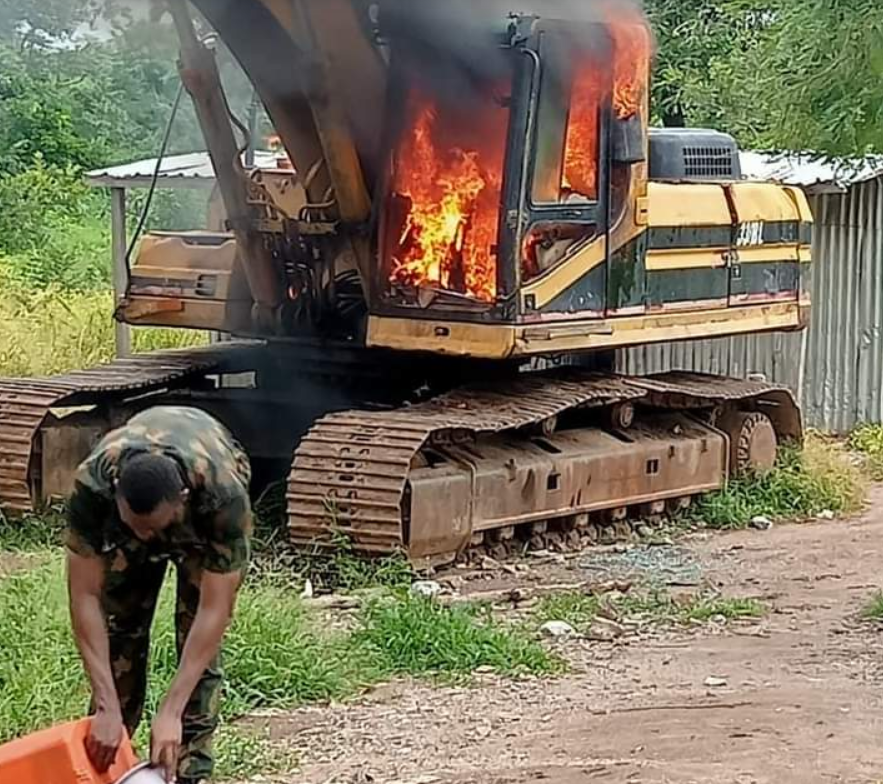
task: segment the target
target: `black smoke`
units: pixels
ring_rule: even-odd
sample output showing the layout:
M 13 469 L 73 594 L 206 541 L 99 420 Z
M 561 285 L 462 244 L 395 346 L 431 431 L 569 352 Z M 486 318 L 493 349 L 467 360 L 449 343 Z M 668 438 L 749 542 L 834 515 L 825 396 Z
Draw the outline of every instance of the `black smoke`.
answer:
M 642 11 L 638 0 L 381 0 L 374 11 L 381 39 L 389 44 L 394 58 L 399 57 L 421 72 L 422 81 L 428 78 L 434 82 L 428 88 L 435 94 L 466 101 L 480 84 L 497 83 L 511 73 L 512 57 L 500 47 L 514 15 L 538 16 L 542 19 L 567 22 L 577 38 L 584 37 L 577 43 L 588 48 L 605 46 L 605 37 L 599 34 L 597 24 L 603 24 L 620 14 L 633 18 Z

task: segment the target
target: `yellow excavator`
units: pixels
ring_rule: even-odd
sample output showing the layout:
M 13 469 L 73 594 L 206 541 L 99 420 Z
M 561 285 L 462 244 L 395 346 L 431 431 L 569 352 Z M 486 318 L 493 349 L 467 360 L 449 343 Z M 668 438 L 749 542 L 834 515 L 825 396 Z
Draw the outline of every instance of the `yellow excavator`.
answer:
M 770 468 L 780 444 L 802 439 L 801 416 L 790 391 L 762 382 L 683 373 L 631 378 L 615 373 L 616 351 L 646 344 L 805 328 L 809 314 L 812 214 L 800 189 L 743 180 L 734 139 L 711 130 L 650 128 L 648 94 L 653 39 L 642 13 L 622 2 L 543 0 L 379 0 L 169 0 L 167 4 L 181 41 L 181 78 L 194 103 L 212 160 L 226 215 L 225 232 L 147 233 L 130 267 L 127 293 L 115 316 L 128 324 L 218 331 L 236 339 L 196 349 L 144 355 L 58 377 L 0 381 L 0 501 L 8 512 L 28 512 L 67 492 L 73 469 L 100 435 L 136 411 L 161 402 L 201 406 L 227 422 L 253 458 L 256 488 L 287 477 L 287 515 L 292 541 L 301 546 L 333 547 L 343 536 L 362 554 L 405 552 L 415 565 L 442 565 L 473 549 L 580 545 L 628 533 L 630 520 L 680 509 L 693 497 L 721 487 L 733 473 Z M 212 51 L 199 33 L 208 24 L 251 79 L 292 166 L 247 169 Z

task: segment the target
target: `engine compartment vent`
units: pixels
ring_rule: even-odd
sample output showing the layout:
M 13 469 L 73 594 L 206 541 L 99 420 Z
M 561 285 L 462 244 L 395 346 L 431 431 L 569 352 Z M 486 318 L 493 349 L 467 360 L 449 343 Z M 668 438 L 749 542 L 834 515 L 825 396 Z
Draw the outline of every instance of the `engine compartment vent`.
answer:
M 650 156 L 650 178 L 654 180 L 680 180 L 703 181 L 738 180 L 742 177 L 738 146 L 732 136 L 709 129 L 653 128 L 649 132 Z
M 687 147 L 683 149 L 685 173 L 687 177 L 705 178 L 712 177 L 732 178 L 737 164 L 734 160 L 733 152 L 727 148 L 715 147 Z

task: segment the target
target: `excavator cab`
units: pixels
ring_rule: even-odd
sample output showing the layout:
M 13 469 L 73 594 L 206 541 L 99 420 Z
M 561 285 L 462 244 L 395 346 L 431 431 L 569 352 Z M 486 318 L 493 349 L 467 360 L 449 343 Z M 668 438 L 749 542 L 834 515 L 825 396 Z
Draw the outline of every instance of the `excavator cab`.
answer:
M 485 52 L 443 59 L 424 46 L 393 50 L 391 66 L 392 125 L 394 129 L 380 243 L 380 262 L 376 312 L 388 316 L 446 318 L 473 323 L 519 323 L 533 320 L 538 310 L 538 292 L 555 285 L 556 270 L 595 261 L 598 274 L 587 280 L 579 296 L 567 303 L 567 312 L 598 318 L 606 313 L 606 240 L 610 222 L 622 219 L 633 181 L 638 191 L 646 170 L 635 167 L 646 160 L 646 137 L 641 119 L 649 66 L 649 35 L 640 23 L 620 39 L 631 45 L 623 49 L 604 23 L 575 25 L 532 17 L 515 17 L 495 49 L 488 40 Z M 620 89 L 614 101 L 615 69 L 627 59 Z
M 444 322 L 433 332 L 442 339 L 450 334 L 447 321 L 459 326 L 462 337 L 438 348 L 444 353 L 471 353 L 463 341 L 471 325 L 513 325 L 535 321 L 546 305 L 557 315 L 605 316 L 607 234 L 611 221 L 633 220 L 635 197 L 646 189 L 646 135 L 644 122 L 651 42 L 642 19 L 574 23 L 516 14 L 477 29 L 456 47 L 432 25 L 399 24 L 394 11 L 377 30 L 387 65 L 380 162 L 377 169 L 367 262 L 360 264 L 361 292 L 370 315 L 367 344 L 392 344 L 400 319 L 415 320 L 418 333 L 427 320 Z M 236 238 L 232 232 L 224 237 L 148 236 L 137 259 L 121 317 L 134 322 L 249 332 L 246 277 L 248 259 L 230 254 Z M 317 222 L 304 183 L 314 172 L 250 171 L 247 181 L 252 230 L 273 247 L 289 313 L 296 301 L 310 295 L 293 276 L 305 257 L 329 256 L 329 241 L 318 232 L 348 229 L 326 213 Z M 571 281 L 590 268 L 593 274 L 574 292 L 561 293 L 561 281 Z M 169 270 L 191 270 L 187 275 L 163 275 L 156 262 L 161 251 L 167 254 Z M 298 331 L 291 321 L 282 330 Z M 307 212 L 311 229 L 300 219 Z

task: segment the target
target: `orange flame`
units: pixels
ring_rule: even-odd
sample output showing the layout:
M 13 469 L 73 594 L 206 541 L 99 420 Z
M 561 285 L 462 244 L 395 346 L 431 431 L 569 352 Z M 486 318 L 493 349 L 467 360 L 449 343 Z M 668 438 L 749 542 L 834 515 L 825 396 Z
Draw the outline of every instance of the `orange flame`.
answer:
M 610 13 L 608 20 L 608 28 L 613 39 L 614 52 L 613 94 L 612 99 L 613 109 L 616 117 L 621 120 L 629 119 L 639 112 L 643 100 L 649 72 L 652 46 L 649 29 L 643 17 L 637 11 L 625 12 L 621 10 L 617 13 Z
M 564 163 L 562 177 L 562 191 L 577 193 L 589 199 L 596 199 L 598 194 L 599 128 L 599 112 L 603 88 L 594 62 L 587 60 L 578 69 L 572 84 L 570 110 L 566 134 Z
M 474 118 L 474 123 L 449 129 L 432 102 L 423 102 L 414 113 L 415 120 L 405 134 L 395 157 L 394 192 L 409 201 L 409 210 L 393 255 L 391 281 L 402 285 L 433 286 L 461 293 L 482 301 L 494 301 L 497 291 L 495 247 L 497 240 L 506 126 L 500 123 L 499 113 Z
M 610 98 L 616 118 L 622 120 L 631 118 L 639 112 L 645 93 L 649 71 L 651 48 L 650 34 L 643 17 L 638 12 L 609 7 L 607 11 L 607 24 L 614 48 L 612 72 L 596 58 L 585 52 L 575 71 L 570 98 L 570 111 L 566 134 L 564 164 L 562 175 L 562 194 L 575 193 L 590 199 L 598 198 L 599 133 L 600 108 L 609 93 L 605 83 L 612 77 L 612 94 Z

